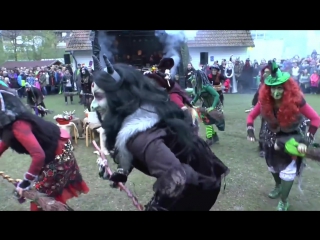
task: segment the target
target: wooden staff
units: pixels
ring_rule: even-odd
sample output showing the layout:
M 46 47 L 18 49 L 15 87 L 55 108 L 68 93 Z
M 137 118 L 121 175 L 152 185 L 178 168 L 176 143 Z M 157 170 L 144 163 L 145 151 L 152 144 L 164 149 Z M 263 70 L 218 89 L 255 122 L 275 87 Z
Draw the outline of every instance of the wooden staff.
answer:
M 116 183 L 120 190 L 125 192 L 130 199 L 131 199 L 133 204 L 139 211 L 143 211 L 143 207 L 139 202 L 137 198 L 132 194 L 130 190 L 125 187 L 123 183 Z M 110 176 L 112 175 L 112 172 L 108 164 L 107 158 L 106 158 L 104 154 L 98 146 L 96 142 L 94 141 L 92 141 L 93 144 L 96 149 L 99 153 L 101 161 L 103 161 L 106 173 Z

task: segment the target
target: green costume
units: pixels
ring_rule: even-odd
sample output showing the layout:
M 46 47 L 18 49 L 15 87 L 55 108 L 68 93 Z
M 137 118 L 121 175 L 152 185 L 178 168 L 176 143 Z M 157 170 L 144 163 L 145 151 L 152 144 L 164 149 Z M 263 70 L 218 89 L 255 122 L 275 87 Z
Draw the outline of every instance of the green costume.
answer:
M 294 140 L 304 143 L 306 130 L 305 118 L 300 113 L 297 117 L 297 120 L 293 122 L 288 126 L 284 127 L 279 125 L 277 118 L 278 109 L 275 105 L 274 107 L 275 116 L 269 116 L 265 115 L 263 110 L 260 112 L 265 121 L 264 144 L 265 156 L 266 162 L 275 182 L 275 188 L 269 193 L 269 197 L 273 199 L 280 197 L 277 209 L 280 211 L 287 211 L 289 207 L 288 197 L 294 182 L 295 177 L 301 174 L 304 165 L 303 160 L 304 155 L 294 151 L 294 147 L 298 145 Z M 265 85 L 270 86 L 271 94 L 273 98 L 277 101 L 281 100 L 284 95 L 285 90 L 282 84 L 286 82 L 290 79 L 290 74 L 281 72 L 275 62 L 273 61 L 271 73 L 264 81 Z M 248 122 L 247 127 L 248 137 L 250 138 L 254 137 L 253 124 Z M 263 107 L 258 103 L 256 107 L 263 109 Z M 303 101 L 299 107 L 303 106 L 305 102 L 304 98 Z
M 197 110 L 201 112 L 201 118 L 203 122 L 206 126 L 206 132 L 207 144 L 211 145 L 220 140 L 212 125 L 215 124 L 220 131 L 224 131 L 225 123 L 222 108 L 222 104 L 221 104 L 218 92 L 213 88 L 208 79 L 206 75 L 203 71 L 197 70 L 195 74 L 195 90 L 194 92 L 195 96 L 193 100 L 192 99 L 192 104 L 196 104 L 199 99 L 201 99 L 203 103 L 201 108 Z

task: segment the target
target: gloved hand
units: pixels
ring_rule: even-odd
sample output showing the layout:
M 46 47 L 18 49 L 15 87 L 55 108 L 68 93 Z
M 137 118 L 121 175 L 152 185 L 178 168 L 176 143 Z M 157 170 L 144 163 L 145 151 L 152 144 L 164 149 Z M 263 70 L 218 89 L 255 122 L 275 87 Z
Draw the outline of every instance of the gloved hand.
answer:
M 110 178 L 110 181 L 112 181 L 116 183 L 124 183 L 126 182 L 128 177 L 127 176 L 128 174 L 124 172 L 122 168 L 118 168 L 117 171 L 112 174 Z
M 207 108 L 206 111 L 208 113 L 214 110 L 214 107 L 209 107 L 211 108 Z
M 297 147 L 297 151 L 298 149 L 299 153 L 304 154 L 307 152 L 307 148 L 308 148 L 306 144 L 300 143 L 299 144 Z
M 255 135 L 254 134 L 254 127 L 252 126 L 247 126 L 247 140 L 252 142 L 256 141 Z
M 22 196 L 23 191 L 28 190 L 32 187 L 32 183 L 37 179 L 37 176 L 28 172 L 27 171 L 24 175 L 23 181 L 22 181 L 17 184 L 16 191 Z
M 24 179 L 23 181 L 19 182 L 16 189 L 17 189 L 18 192 L 19 190 L 18 191 L 19 187 L 21 189 L 24 191 L 25 190 L 29 190 L 31 186 L 32 182 L 30 180 Z

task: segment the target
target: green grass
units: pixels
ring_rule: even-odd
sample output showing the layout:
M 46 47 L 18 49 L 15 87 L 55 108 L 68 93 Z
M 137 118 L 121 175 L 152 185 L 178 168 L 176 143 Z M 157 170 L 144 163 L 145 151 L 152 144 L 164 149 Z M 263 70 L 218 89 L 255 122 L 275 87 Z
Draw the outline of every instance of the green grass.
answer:
M 265 160 L 258 157 L 257 143 L 246 142 L 246 115 L 243 111 L 250 106 L 252 95 L 225 95 L 226 132 L 219 132 L 220 143 L 212 147 L 215 153 L 231 170 L 226 180 L 227 185 L 225 191 L 222 190 L 216 203 L 212 210 L 253 210 L 263 210 L 272 211 L 276 210 L 278 200 L 272 200 L 267 197 L 268 192 L 273 188 L 274 183 L 266 165 Z M 85 140 L 79 140 L 75 152 L 82 173 L 90 188 L 90 193 L 69 201 L 70 206 L 76 210 L 136 210 L 124 193 L 109 187 L 109 183 L 98 178 L 96 162 L 96 155 L 93 154 L 94 148 L 85 146 Z M 307 160 L 308 166 L 303 174 L 302 194 L 295 183 L 289 198 L 291 206 L 289 210 L 295 211 L 304 210 L 320 210 L 320 198 L 319 194 L 320 182 L 320 168 L 317 163 Z M 19 155 L 8 149 L 0 159 L 0 170 L 5 172 L 14 178 L 22 178 L 30 163 L 30 157 L 26 155 Z M 127 185 L 136 195 L 142 204 L 146 204 L 152 196 L 152 185 L 155 180 L 136 171 L 132 172 Z M 18 204 L 11 194 L 13 186 L 3 180 L 0 180 L 0 210 L 28 210 L 29 204 Z M 76 116 L 84 117 L 83 106 L 77 104 L 65 106 L 63 96 L 49 96 L 44 100 L 48 108 L 56 112 L 45 119 L 53 122 L 53 116 L 64 111 L 76 110 Z M 320 112 L 319 96 L 310 95 L 306 97 L 310 105 Z M 258 118 L 255 126 L 260 126 Z

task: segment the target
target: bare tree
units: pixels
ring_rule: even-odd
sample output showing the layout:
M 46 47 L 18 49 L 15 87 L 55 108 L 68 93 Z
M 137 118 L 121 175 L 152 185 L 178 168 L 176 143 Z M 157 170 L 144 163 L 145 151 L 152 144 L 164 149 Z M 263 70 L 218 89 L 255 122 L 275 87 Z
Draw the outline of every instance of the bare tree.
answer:
M 23 40 L 24 46 L 23 50 L 24 49 L 28 59 L 31 60 L 40 60 L 44 58 L 55 58 L 58 52 L 57 50 L 58 38 L 54 32 L 50 30 L 28 30 L 28 32 L 25 32 L 22 38 Z

